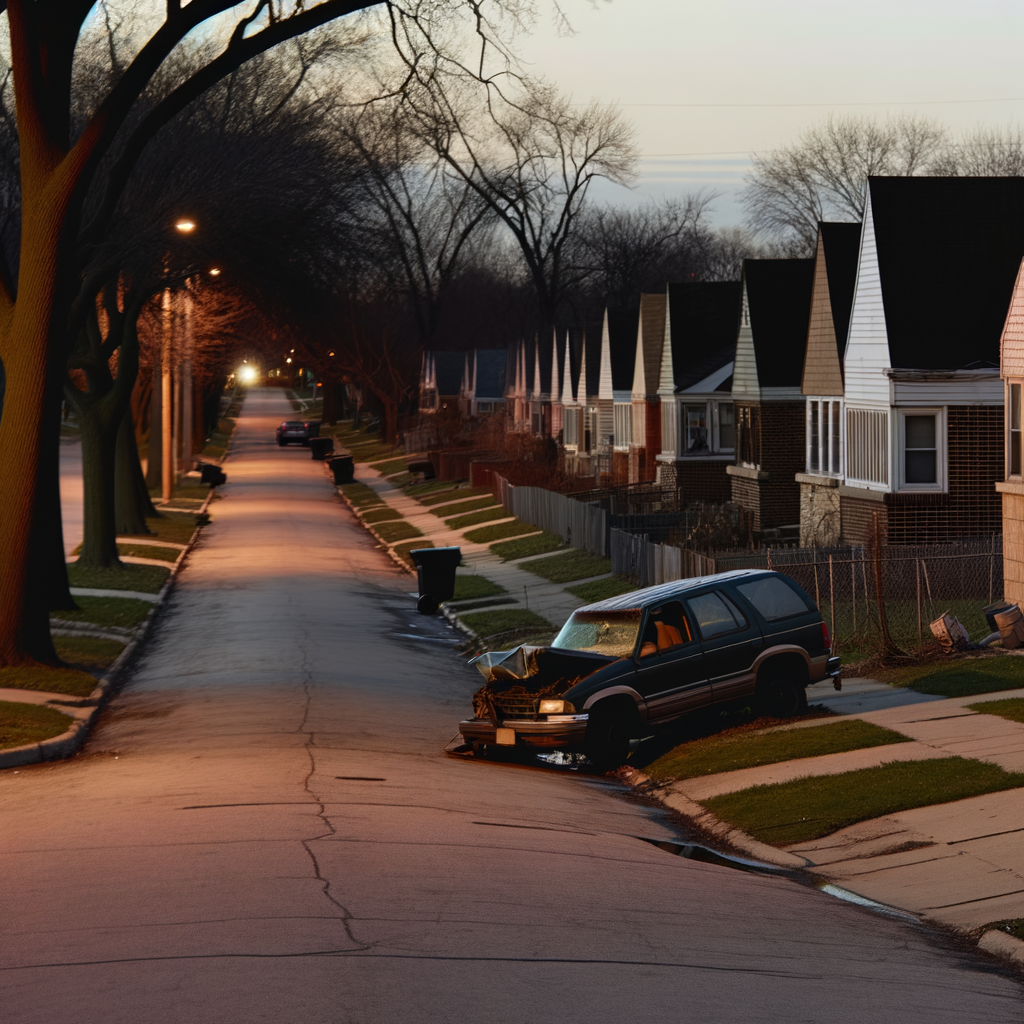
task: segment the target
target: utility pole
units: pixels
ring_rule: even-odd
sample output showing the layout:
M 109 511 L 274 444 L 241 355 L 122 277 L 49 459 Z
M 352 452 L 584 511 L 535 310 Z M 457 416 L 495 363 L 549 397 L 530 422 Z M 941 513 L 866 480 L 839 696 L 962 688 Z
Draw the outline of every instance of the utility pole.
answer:
M 181 374 L 181 473 L 188 473 L 192 468 L 193 454 L 194 404 L 193 358 L 194 299 L 191 285 L 187 284 L 182 297 L 184 305 L 183 318 Z
M 162 475 L 162 501 L 169 502 L 173 492 L 173 476 L 174 470 L 172 436 L 172 392 L 171 369 L 172 319 L 172 295 L 170 287 L 165 287 L 162 298 L 161 409 Z

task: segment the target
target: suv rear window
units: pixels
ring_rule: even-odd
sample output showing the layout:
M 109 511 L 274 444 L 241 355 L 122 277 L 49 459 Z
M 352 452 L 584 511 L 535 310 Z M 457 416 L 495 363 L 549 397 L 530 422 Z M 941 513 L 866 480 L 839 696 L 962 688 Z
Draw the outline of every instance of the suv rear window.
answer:
M 701 636 L 706 639 L 743 628 L 747 625 L 740 612 L 722 595 L 714 592 L 690 598 L 688 602 L 700 629 Z
M 809 598 L 805 600 L 795 589 L 778 576 L 761 578 L 747 583 L 737 584 L 736 589 L 747 599 L 768 623 L 808 613 L 814 607 L 809 605 Z

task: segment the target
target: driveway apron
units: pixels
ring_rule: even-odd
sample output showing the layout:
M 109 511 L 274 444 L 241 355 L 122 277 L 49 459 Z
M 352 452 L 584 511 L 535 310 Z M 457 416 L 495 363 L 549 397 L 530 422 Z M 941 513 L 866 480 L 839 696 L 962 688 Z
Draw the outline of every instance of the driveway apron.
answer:
M 1021 1021 L 1021 987 L 921 928 L 873 913 L 787 879 L 738 871 L 669 855 L 637 837 L 671 839 L 670 824 L 599 777 L 449 758 L 442 752 L 480 679 L 451 649 L 459 638 L 444 622 L 415 615 L 412 584 L 354 520 L 306 449 L 276 447 L 273 430 L 291 411 L 279 391 L 249 392 L 227 464 L 228 483 L 131 680 L 107 711 L 83 754 L 70 762 L 0 773 L 0 1004 L 5 1024 L 70 1020 L 109 1024 L 350 1021 L 361 1022 L 807 1021 Z

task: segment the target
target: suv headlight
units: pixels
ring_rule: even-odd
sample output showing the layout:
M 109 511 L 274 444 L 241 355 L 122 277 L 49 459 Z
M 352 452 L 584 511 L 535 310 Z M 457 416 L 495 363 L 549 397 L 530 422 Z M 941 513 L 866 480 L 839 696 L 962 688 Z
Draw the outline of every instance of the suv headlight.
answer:
M 575 713 L 575 708 L 572 703 L 561 699 L 542 699 L 539 704 L 538 713 L 547 715 L 554 714 L 571 714 Z

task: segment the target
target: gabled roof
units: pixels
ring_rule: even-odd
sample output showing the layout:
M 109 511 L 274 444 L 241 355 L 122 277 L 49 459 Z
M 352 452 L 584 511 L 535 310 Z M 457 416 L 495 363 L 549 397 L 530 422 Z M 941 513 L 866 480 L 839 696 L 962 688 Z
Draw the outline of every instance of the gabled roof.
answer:
M 759 387 L 800 387 L 805 355 L 814 266 L 814 259 L 744 260 L 743 278 L 748 306 Z
M 585 371 L 585 380 L 580 378 L 577 388 L 577 399 L 581 404 L 598 395 L 600 386 L 600 372 L 603 324 L 596 322 L 574 329 L 574 345 L 580 353 L 580 365 L 576 373 L 582 375 Z
M 508 354 L 506 349 L 475 350 L 476 373 L 476 382 L 475 399 L 480 400 L 493 400 L 503 398 L 505 393 Z
M 832 317 L 840 361 L 845 349 L 854 295 L 862 225 L 858 223 L 843 223 L 821 222 L 819 226 L 819 235 L 825 263 Z
M 999 341 L 1024 248 L 1024 178 L 916 177 L 906 178 L 870 177 L 870 199 L 891 365 L 895 368 L 952 369 L 999 365 Z
M 678 392 L 693 386 L 734 359 L 741 308 L 742 286 L 740 282 L 697 282 L 667 285 L 666 335 L 670 337 L 670 350 L 674 389 Z
M 461 394 L 463 372 L 465 364 L 465 353 L 456 351 L 434 351 L 430 353 L 433 365 L 437 393 L 441 395 L 456 396 Z
M 553 403 L 560 402 L 562 394 L 565 359 L 565 352 L 567 340 L 567 329 L 563 327 L 555 327 L 552 332 L 551 391 L 551 399 Z
M 640 302 L 637 345 L 635 358 L 633 387 L 638 389 L 640 394 L 654 394 L 658 390 L 662 356 L 665 334 L 665 321 L 667 298 L 665 293 L 658 294 L 642 294 Z
M 532 377 L 532 393 L 536 394 L 551 395 L 551 356 L 553 340 L 552 332 L 544 331 L 538 333 L 534 343 L 534 369 Z
M 640 310 L 638 306 L 630 309 L 607 309 L 607 316 L 611 363 L 612 385 L 614 391 L 631 391 L 632 387 Z

